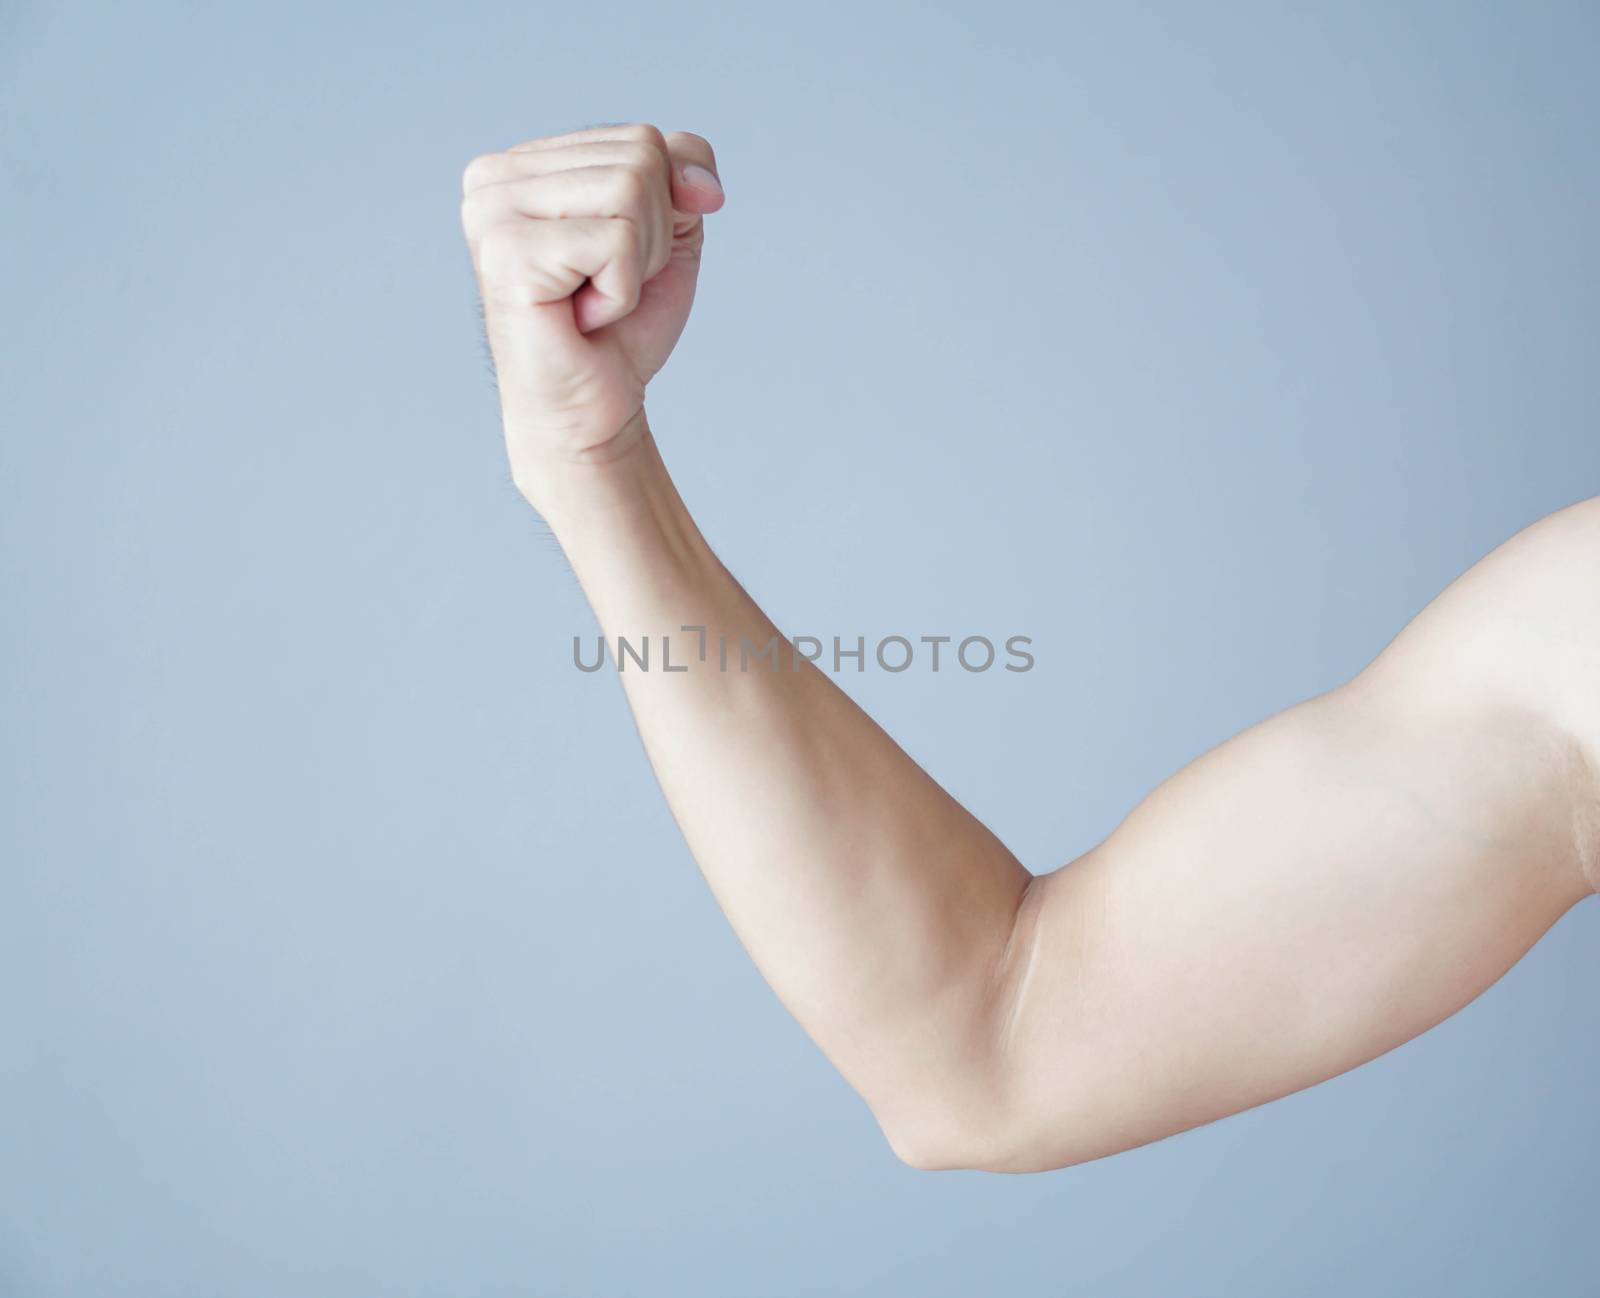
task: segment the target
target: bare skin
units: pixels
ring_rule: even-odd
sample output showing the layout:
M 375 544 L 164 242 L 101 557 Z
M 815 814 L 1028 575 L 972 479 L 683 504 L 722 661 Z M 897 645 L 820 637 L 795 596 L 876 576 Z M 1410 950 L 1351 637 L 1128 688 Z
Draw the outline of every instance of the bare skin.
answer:
M 1026 1171 L 1061 1167 L 1146 1143 L 1312 1085 L 1391 1049 L 1451 1015 L 1495 981 L 1600 878 L 1600 497 L 1557 512 L 1507 542 L 1449 587 L 1352 681 L 1271 717 L 1195 760 L 1152 792 L 1104 842 L 1058 870 L 1035 877 L 817 668 L 785 658 L 782 671 L 725 671 L 687 654 L 685 672 L 627 671 L 621 676 L 648 754 L 686 840 L 731 924 L 782 1001 L 870 1106 L 896 1153 L 915 1167 Z M 463 222 L 483 296 L 513 478 L 559 539 L 608 636 L 681 642 L 683 625 L 759 645 L 780 634 L 709 549 L 670 479 L 645 413 L 645 393 L 688 321 L 707 216 L 723 204 L 712 147 L 701 137 L 632 125 L 594 128 L 477 158 L 466 170 Z

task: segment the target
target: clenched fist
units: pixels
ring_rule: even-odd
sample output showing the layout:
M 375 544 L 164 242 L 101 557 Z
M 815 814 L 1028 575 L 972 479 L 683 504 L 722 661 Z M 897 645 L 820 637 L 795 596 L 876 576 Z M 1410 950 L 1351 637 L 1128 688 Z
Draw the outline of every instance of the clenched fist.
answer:
M 496 367 L 513 478 L 534 505 L 563 466 L 620 456 L 641 435 L 645 386 L 666 360 L 683 330 L 692 303 L 703 241 L 702 216 L 723 205 L 712 147 L 703 138 L 679 131 L 666 136 L 649 124 L 599 127 L 531 142 L 475 159 L 465 170 L 462 218 L 482 294 L 488 338 Z

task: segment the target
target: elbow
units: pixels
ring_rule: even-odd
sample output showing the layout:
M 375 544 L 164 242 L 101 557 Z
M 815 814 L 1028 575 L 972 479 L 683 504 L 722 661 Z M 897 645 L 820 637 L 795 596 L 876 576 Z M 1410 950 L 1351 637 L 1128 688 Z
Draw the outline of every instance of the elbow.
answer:
M 876 1113 L 883 1135 L 895 1157 L 907 1167 L 921 1171 L 980 1171 L 996 1173 L 1015 1173 L 1051 1170 L 1069 1165 L 1078 1159 L 1053 1157 L 1045 1141 L 1035 1139 L 1000 1106 L 981 1104 L 958 1106 L 937 1106 L 912 1112 Z
M 895 1158 L 916 1172 L 995 1172 L 994 1161 L 974 1149 L 952 1141 L 928 1140 L 920 1135 L 910 1138 L 900 1132 L 884 1132 Z
M 969 1147 L 963 1148 L 946 1133 L 879 1122 L 892 1154 L 906 1167 L 920 1171 L 983 1170 L 977 1164 L 986 1160 L 975 1156 L 977 1151 Z
M 1046 1094 L 999 1069 L 982 1074 L 947 1078 L 892 1097 L 875 1096 L 870 1108 L 894 1156 L 909 1168 L 921 1171 L 975 1171 L 1010 1174 L 1047 1172 L 1077 1166 L 1147 1143 L 1182 1127 L 1160 1129 L 1129 1121 L 1112 1096 L 1059 1079 Z

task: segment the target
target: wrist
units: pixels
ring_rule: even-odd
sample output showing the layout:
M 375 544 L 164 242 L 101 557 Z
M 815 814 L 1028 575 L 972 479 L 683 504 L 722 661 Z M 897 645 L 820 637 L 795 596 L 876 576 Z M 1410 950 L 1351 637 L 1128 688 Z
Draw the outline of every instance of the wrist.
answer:
M 680 537 L 693 528 L 663 461 L 642 407 L 618 435 L 600 446 L 575 456 L 513 466 L 513 479 L 524 498 L 543 518 L 568 552 L 595 539 L 601 546 L 616 541 L 621 533 L 668 533 Z
M 598 445 L 578 451 L 535 455 L 511 451 L 512 481 L 524 499 L 554 527 L 569 516 L 582 513 L 588 508 L 604 508 L 634 491 L 642 483 L 649 461 L 660 457 L 646 454 L 651 437 L 643 407 L 613 436 Z M 515 425 L 507 423 L 507 448 L 516 448 L 520 442 Z

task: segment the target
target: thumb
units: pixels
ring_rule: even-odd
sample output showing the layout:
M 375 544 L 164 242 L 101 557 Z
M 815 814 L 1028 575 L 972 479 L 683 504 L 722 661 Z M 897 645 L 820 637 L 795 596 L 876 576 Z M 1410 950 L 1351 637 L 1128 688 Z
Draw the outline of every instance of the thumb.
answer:
M 676 213 L 694 217 L 718 210 L 724 204 L 724 195 L 711 145 L 703 137 L 687 132 L 673 132 L 665 136 L 671 167 L 672 205 Z M 682 227 L 693 224 L 679 219 L 675 233 L 683 232 Z

